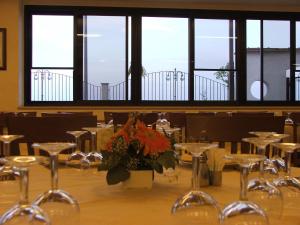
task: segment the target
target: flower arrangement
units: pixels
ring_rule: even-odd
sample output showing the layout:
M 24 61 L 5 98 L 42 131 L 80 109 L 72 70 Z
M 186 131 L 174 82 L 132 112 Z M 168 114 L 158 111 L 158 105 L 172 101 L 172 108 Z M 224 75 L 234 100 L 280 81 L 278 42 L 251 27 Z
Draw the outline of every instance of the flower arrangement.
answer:
M 159 173 L 163 173 L 163 167 L 167 168 L 174 168 L 176 160 L 173 150 L 171 148 L 170 139 L 159 132 L 145 126 L 145 124 L 138 119 L 136 115 L 131 115 L 123 128 L 116 133 L 108 144 L 106 150 L 102 151 L 103 159 L 101 164 L 99 165 L 98 170 L 107 170 L 107 174 L 106 179 L 108 184 L 112 185 L 129 179 L 131 170 L 154 170 Z

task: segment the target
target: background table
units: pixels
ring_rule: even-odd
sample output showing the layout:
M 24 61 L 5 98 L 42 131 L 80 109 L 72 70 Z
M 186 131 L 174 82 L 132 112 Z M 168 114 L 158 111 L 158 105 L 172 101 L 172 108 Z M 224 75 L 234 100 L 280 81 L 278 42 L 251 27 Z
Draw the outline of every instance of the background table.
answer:
M 155 174 L 154 184 L 151 190 L 144 189 L 140 190 L 124 190 L 121 185 L 107 186 L 105 179 L 106 172 L 98 172 L 94 169 L 83 171 L 71 168 L 61 168 L 59 171 L 59 187 L 69 192 L 79 201 L 81 209 L 80 218 L 81 222 L 77 224 L 88 225 L 166 225 L 177 224 L 170 212 L 171 207 L 175 200 L 182 194 L 190 189 L 191 168 L 178 167 L 177 171 L 179 175 L 178 183 L 170 183 L 168 179 L 162 175 Z M 213 195 L 222 207 L 231 202 L 238 199 L 239 193 L 239 175 L 238 171 L 231 171 L 229 172 L 223 172 L 223 184 L 219 187 L 210 186 L 202 189 Z M 30 183 L 29 196 L 30 200 L 34 200 L 37 195 L 47 190 L 50 186 L 50 171 L 46 168 L 38 165 L 31 168 L 30 173 Z M 289 201 L 285 206 L 282 219 L 277 221 L 278 224 L 295 225 L 300 225 L 300 194 L 290 192 Z M 0 183 L 0 212 L 1 214 L 17 201 L 19 192 L 18 181 L 6 181 Z M 293 174 L 300 175 L 300 169 L 294 169 Z M 63 220 L 61 224 L 65 224 Z

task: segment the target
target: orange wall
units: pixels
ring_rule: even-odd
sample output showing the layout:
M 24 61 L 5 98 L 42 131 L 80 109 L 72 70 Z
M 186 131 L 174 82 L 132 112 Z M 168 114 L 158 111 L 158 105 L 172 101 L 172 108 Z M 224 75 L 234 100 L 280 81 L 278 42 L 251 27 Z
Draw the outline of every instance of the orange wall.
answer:
M 20 4 L 19 0 L 0 0 L 0 27 L 7 28 L 7 71 L 0 70 L 0 111 L 7 110 L 16 110 L 19 104 L 19 77 L 21 77 L 21 68 L 20 66 L 21 60 L 19 60 L 21 48 L 21 46 L 19 42 L 21 38 L 21 34 L 19 31 L 20 8 Z
M 264 108 L 254 107 L 192 107 L 189 108 L 185 107 L 131 107 L 67 107 L 23 107 L 22 101 L 23 99 L 23 38 L 23 24 L 22 17 L 24 4 L 45 4 L 49 5 L 53 4 L 62 5 L 112 6 L 137 7 L 163 7 L 186 8 L 228 9 L 252 10 L 296 11 L 300 12 L 300 6 L 276 6 L 264 5 L 256 6 L 253 4 L 205 4 L 195 3 L 195 1 L 190 1 L 188 4 L 186 0 L 176 1 L 172 5 L 169 0 L 162 3 L 156 0 L 151 1 L 147 0 L 132 1 L 128 0 L 124 1 L 110 0 L 68 0 L 70 1 L 62 0 L 0 0 L 0 27 L 4 27 L 7 28 L 7 71 L 0 71 L 0 111 L 35 110 L 35 111 L 68 110 L 93 110 L 101 117 L 104 110 L 108 111 L 117 110 L 187 110 L 235 110 L 252 109 L 280 111 L 281 110 L 300 110 L 300 107 L 291 107 L 287 108 L 275 107 Z

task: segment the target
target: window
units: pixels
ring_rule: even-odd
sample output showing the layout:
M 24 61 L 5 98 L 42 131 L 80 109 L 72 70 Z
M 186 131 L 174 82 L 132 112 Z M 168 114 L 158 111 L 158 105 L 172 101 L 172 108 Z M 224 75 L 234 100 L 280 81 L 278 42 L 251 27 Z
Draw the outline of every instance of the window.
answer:
M 247 20 L 247 49 L 246 53 L 247 59 L 247 99 L 250 101 L 256 100 L 265 101 L 283 101 L 287 100 L 287 80 L 290 76 L 290 21 L 260 20 Z
M 300 101 L 300 22 L 296 22 L 296 57 L 295 74 L 295 99 L 296 101 Z
M 300 16 L 295 13 L 257 12 L 231 12 L 211 10 L 161 9 L 116 8 L 52 6 L 27 6 L 25 8 L 25 88 L 25 105 L 171 105 L 181 106 L 190 105 L 266 105 L 298 104 L 300 97 Z
M 142 82 L 142 100 L 177 101 L 188 100 L 188 23 L 188 19 L 184 18 L 169 18 L 147 17 L 142 17 L 142 63 L 143 67 Z
M 73 73 L 74 69 L 73 64 L 73 20 L 74 20 L 73 16 L 36 15 L 32 15 L 32 53 L 31 82 L 31 101 L 73 101 Z
M 129 18 L 125 16 L 83 16 L 83 34 L 76 34 L 82 38 L 83 46 L 83 100 L 127 100 L 131 97 L 127 95 L 130 93 L 130 77 L 128 77 L 130 74 L 127 62 L 127 43 L 128 35 L 127 26 Z
M 236 50 L 235 45 L 236 41 L 235 24 L 234 20 L 199 19 L 198 19 L 195 19 L 195 59 L 194 82 L 194 99 L 198 101 L 226 101 L 235 99 L 235 85 L 236 81 L 235 58 Z

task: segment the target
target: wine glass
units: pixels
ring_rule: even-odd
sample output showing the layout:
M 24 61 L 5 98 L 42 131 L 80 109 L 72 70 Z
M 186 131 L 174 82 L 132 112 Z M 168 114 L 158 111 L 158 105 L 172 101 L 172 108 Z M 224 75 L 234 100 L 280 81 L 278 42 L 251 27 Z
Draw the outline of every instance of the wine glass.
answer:
M 274 180 L 273 181 L 274 185 L 278 187 L 287 187 L 300 191 L 300 181 L 297 179 L 291 176 L 291 156 L 292 154 L 295 150 L 300 148 L 300 144 L 298 143 L 272 143 L 271 145 L 275 147 L 284 151 L 285 153 L 286 166 L 285 175 Z
M 97 145 L 97 132 L 102 128 L 100 127 L 86 127 L 81 129 L 86 130 L 90 132 L 91 134 L 91 145 L 92 147 L 91 152 L 88 153 L 86 157 L 87 160 L 89 160 L 89 162 L 100 163 L 102 159 L 103 158 L 101 153 L 98 152 Z
M 285 120 L 285 124 L 288 125 L 293 125 L 294 123 L 295 122 L 291 119 L 290 114 L 291 116 L 291 112 L 287 112 L 287 116 Z
M 43 208 L 48 214 L 53 224 L 66 224 L 67 222 L 71 224 L 76 224 L 76 218 L 79 214 L 79 206 L 77 201 L 70 194 L 65 191 L 58 189 L 58 153 L 69 148 L 73 148 L 77 145 L 74 143 L 58 142 L 56 143 L 36 143 L 31 146 L 33 146 L 48 152 L 50 156 L 51 178 L 51 189 L 44 193 L 39 196 L 33 203 Z
M 278 170 L 271 161 L 266 159 L 265 152 L 266 146 L 274 142 L 278 142 L 280 139 L 272 138 L 266 138 L 255 137 L 251 138 L 245 138 L 242 140 L 254 144 L 257 148 L 259 154 L 265 157 L 265 159 L 259 161 L 259 177 L 250 180 L 247 187 L 249 199 L 254 202 L 261 206 L 268 215 L 270 219 L 278 219 L 282 216 L 283 202 L 283 197 L 281 191 L 265 178 L 264 173 L 266 171 L 270 171 L 274 173 L 274 174 L 278 174 Z
M 15 167 L 18 171 L 20 175 L 20 198 L 18 203 L 2 215 L 0 219 L 0 224 L 33 224 L 46 225 L 50 225 L 50 221 L 46 213 L 39 207 L 35 205 L 30 205 L 28 199 L 29 175 L 29 171 L 28 167 L 39 162 L 42 158 L 41 157 L 25 156 L 17 156 L 13 157 L 7 157 L 6 160 L 9 165 Z
M 67 164 L 70 165 L 79 165 L 80 163 L 80 167 L 81 169 L 85 169 L 89 168 L 90 164 L 91 163 L 87 160 L 86 155 L 85 153 L 81 151 L 81 142 L 80 138 L 82 135 L 87 133 L 89 131 L 84 131 L 80 130 L 82 131 L 67 131 L 67 132 L 75 137 L 76 148 L 75 152 L 71 153 L 72 154 L 68 157 Z
M 10 143 L 15 140 L 21 138 L 25 136 L 21 135 L 0 135 L 0 141 L 4 143 L 3 148 L 3 155 L 6 156 L 10 156 Z
M 252 164 L 258 162 L 265 160 L 265 156 L 260 155 L 238 154 L 231 154 L 224 157 L 227 159 L 239 163 L 240 167 L 240 192 L 239 201 L 236 201 L 226 206 L 222 211 L 221 224 L 227 225 L 237 225 L 241 224 L 245 225 L 256 224 L 265 225 L 269 224 L 269 220 L 267 215 L 263 209 L 260 206 L 253 202 L 248 200 L 247 194 L 248 178 L 249 171 Z
M 249 133 L 261 138 L 273 138 L 281 140 L 285 138 L 289 137 L 289 134 L 279 134 L 275 132 L 261 131 L 252 131 L 254 132 L 249 132 Z M 276 166 L 278 170 L 285 170 L 286 167 L 285 162 L 279 155 L 277 149 L 273 149 L 273 155 L 269 160 Z
M 171 212 L 176 218 L 178 221 L 182 221 L 182 224 L 187 223 L 199 223 L 200 220 L 202 225 L 203 224 L 219 223 L 220 217 L 220 208 L 217 202 L 213 197 L 206 193 L 200 190 L 200 187 L 208 184 L 208 168 L 206 172 L 202 170 L 201 159 L 205 151 L 209 149 L 218 147 L 218 145 L 214 143 L 182 143 L 178 144 L 175 144 L 175 147 L 184 149 L 188 151 L 192 154 L 193 159 L 192 164 L 193 164 L 192 179 L 192 189 L 176 200 L 172 207 Z

